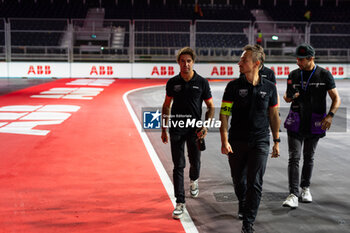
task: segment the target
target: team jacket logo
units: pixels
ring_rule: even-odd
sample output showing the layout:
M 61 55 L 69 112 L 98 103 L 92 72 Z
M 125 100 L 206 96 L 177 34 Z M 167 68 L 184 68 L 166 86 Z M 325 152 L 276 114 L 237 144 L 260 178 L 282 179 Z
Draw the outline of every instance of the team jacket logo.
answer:
M 260 91 L 260 94 L 261 98 L 265 98 L 265 97 L 267 93 L 266 92 Z
M 239 91 L 239 95 L 244 98 L 245 97 L 248 95 L 248 89 L 240 89 Z
M 79 106 L 71 105 L 14 105 L 10 106 L 6 106 L 0 107 L 0 133 L 8 133 L 30 135 L 34 135 L 45 136 L 51 131 L 42 129 L 44 125 L 55 125 L 60 124 L 64 121 L 70 117 L 72 112 L 77 112 L 80 108 Z M 41 125 L 40 130 L 34 128 Z
M 177 92 L 181 91 L 181 85 L 174 85 L 174 91 Z

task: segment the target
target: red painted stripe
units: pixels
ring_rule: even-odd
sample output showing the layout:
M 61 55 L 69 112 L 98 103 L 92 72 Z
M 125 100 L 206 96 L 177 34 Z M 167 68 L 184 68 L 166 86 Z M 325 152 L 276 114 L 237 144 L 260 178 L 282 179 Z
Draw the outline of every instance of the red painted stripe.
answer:
M 167 232 L 184 232 L 181 222 L 171 219 L 172 204 L 148 155 L 145 147 L 122 99 L 123 94 L 131 89 L 158 84 L 165 84 L 165 80 L 118 80 L 91 100 L 47 99 L 33 99 L 28 97 L 54 87 L 66 87 L 66 83 L 73 80 L 62 79 L 52 82 L 29 88 L 6 95 L 0 97 L 0 107 L 11 105 L 61 104 L 78 105 L 82 107 L 60 125 L 50 125 L 37 127 L 52 130 L 47 136 L 36 136 L 0 133 L 0 154 L 1 158 L 0 169 L 0 204 L 1 208 L 0 217 L 0 232 L 24 232 L 28 233 L 57 232 Z

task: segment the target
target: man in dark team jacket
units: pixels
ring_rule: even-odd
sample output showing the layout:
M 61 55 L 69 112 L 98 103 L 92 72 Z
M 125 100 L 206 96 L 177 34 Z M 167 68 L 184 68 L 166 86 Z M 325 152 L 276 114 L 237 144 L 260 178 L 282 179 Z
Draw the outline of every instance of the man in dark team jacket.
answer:
M 298 208 L 299 186 L 299 161 L 301 157 L 302 146 L 304 143 L 303 154 L 304 161 L 302 169 L 300 186 L 301 192 L 300 198 L 302 202 L 312 202 L 312 198 L 309 187 L 312 173 L 315 149 L 320 138 L 325 136 L 325 130 L 329 129 L 332 123 L 332 119 L 340 105 L 340 98 L 335 85 L 334 79 L 330 72 L 314 63 L 315 49 L 308 44 L 302 44 L 296 48 L 297 65 L 300 67 L 290 73 L 287 82 L 287 89 L 283 99 L 288 103 L 291 103 L 290 111 L 284 125 L 287 130 L 288 137 L 289 157 L 288 169 L 289 189 L 290 194 L 283 203 L 284 207 Z M 333 102 L 327 114 L 326 103 L 327 92 Z
M 280 140 L 279 135 L 280 120 L 278 112 L 278 102 L 276 86 L 268 80 L 263 78 L 259 75 L 259 67 L 261 69 L 263 53 L 258 47 L 251 45 L 244 46 L 244 50 L 239 63 L 240 72 L 244 74 L 238 79 L 229 82 L 226 86 L 222 101 L 220 114 L 221 126 L 220 130 L 221 138 L 221 152 L 228 155 L 229 164 L 231 169 L 231 174 L 236 195 L 239 201 L 239 210 L 238 217 L 243 220 L 242 233 L 250 233 L 254 232 L 253 226 L 259 206 L 261 198 L 263 179 L 266 166 L 270 143 L 269 136 L 270 135 L 269 126 L 270 124 L 274 143 L 272 157 L 279 157 L 279 144 Z M 231 128 L 228 131 L 228 121 L 231 114 Z
M 214 105 L 208 80 L 203 78 L 193 70 L 193 66 L 195 58 L 195 53 L 191 48 L 185 47 L 178 52 L 177 57 L 177 61 L 180 67 L 180 74 L 168 80 L 166 87 L 166 95 L 162 110 L 162 115 L 163 121 L 161 138 L 164 143 L 168 143 L 168 137 L 167 128 L 169 128 L 171 148 L 172 158 L 174 164 L 173 175 L 174 190 L 176 199 L 176 207 L 172 215 L 174 219 L 180 219 L 183 215 L 185 208 L 184 173 L 185 164 L 184 147 L 186 142 L 190 165 L 190 194 L 193 198 L 197 197 L 199 193 L 198 184 L 198 180 L 200 173 L 200 167 L 201 163 L 200 159 L 201 153 L 197 145 L 199 139 L 204 139 L 207 133 L 207 127 L 202 127 L 200 131 L 195 127 L 186 124 L 192 122 L 201 121 L 202 109 L 203 100 L 208 108 L 205 116 L 205 120 L 209 120 L 213 118 L 214 114 Z

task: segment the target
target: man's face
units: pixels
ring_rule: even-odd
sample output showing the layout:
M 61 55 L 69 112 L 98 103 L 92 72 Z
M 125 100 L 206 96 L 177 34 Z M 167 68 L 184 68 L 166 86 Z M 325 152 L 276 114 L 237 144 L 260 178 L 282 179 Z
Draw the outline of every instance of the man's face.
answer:
M 301 70 L 310 70 L 312 69 L 311 65 L 312 67 L 312 60 L 310 57 L 309 59 L 305 58 L 297 58 L 297 64 Z
M 250 51 L 244 51 L 241 56 L 239 63 L 238 62 L 239 68 L 241 73 L 245 74 L 251 72 L 255 64 L 254 63 L 252 59 L 252 52 Z
M 178 64 L 179 64 L 181 73 L 188 74 L 192 72 L 193 70 L 193 66 L 194 62 L 191 56 L 187 54 L 182 54 L 179 59 Z

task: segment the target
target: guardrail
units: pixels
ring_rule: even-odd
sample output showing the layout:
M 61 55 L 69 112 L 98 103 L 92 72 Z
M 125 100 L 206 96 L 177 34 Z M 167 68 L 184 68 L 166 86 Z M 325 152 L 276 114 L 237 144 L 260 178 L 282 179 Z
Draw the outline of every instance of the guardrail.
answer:
M 70 20 L 64 19 L 15 19 L 9 18 L 7 23 L 3 18 L 0 22 L 0 61 L 56 61 L 79 62 L 87 61 L 128 62 L 165 62 L 174 61 L 177 50 L 182 47 L 187 46 L 194 48 L 198 56 L 197 62 L 231 62 L 239 59 L 242 47 L 249 43 L 253 45 L 259 32 L 258 28 L 264 29 L 262 44 L 265 49 L 267 62 L 292 62 L 296 59 L 291 56 L 297 44 L 304 42 L 314 43 L 317 60 L 323 62 L 350 62 L 350 46 L 348 42 L 350 38 L 350 23 L 314 23 L 308 24 L 303 22 L 239 21 L 183 20 L 105 20 L 94 25 L 93 20 L 77 19 Z M 330 29 L 335 29 L 331 34 L 326 32 Z M 345 43 L 333 43 L 336 41 L 345 41 Z

